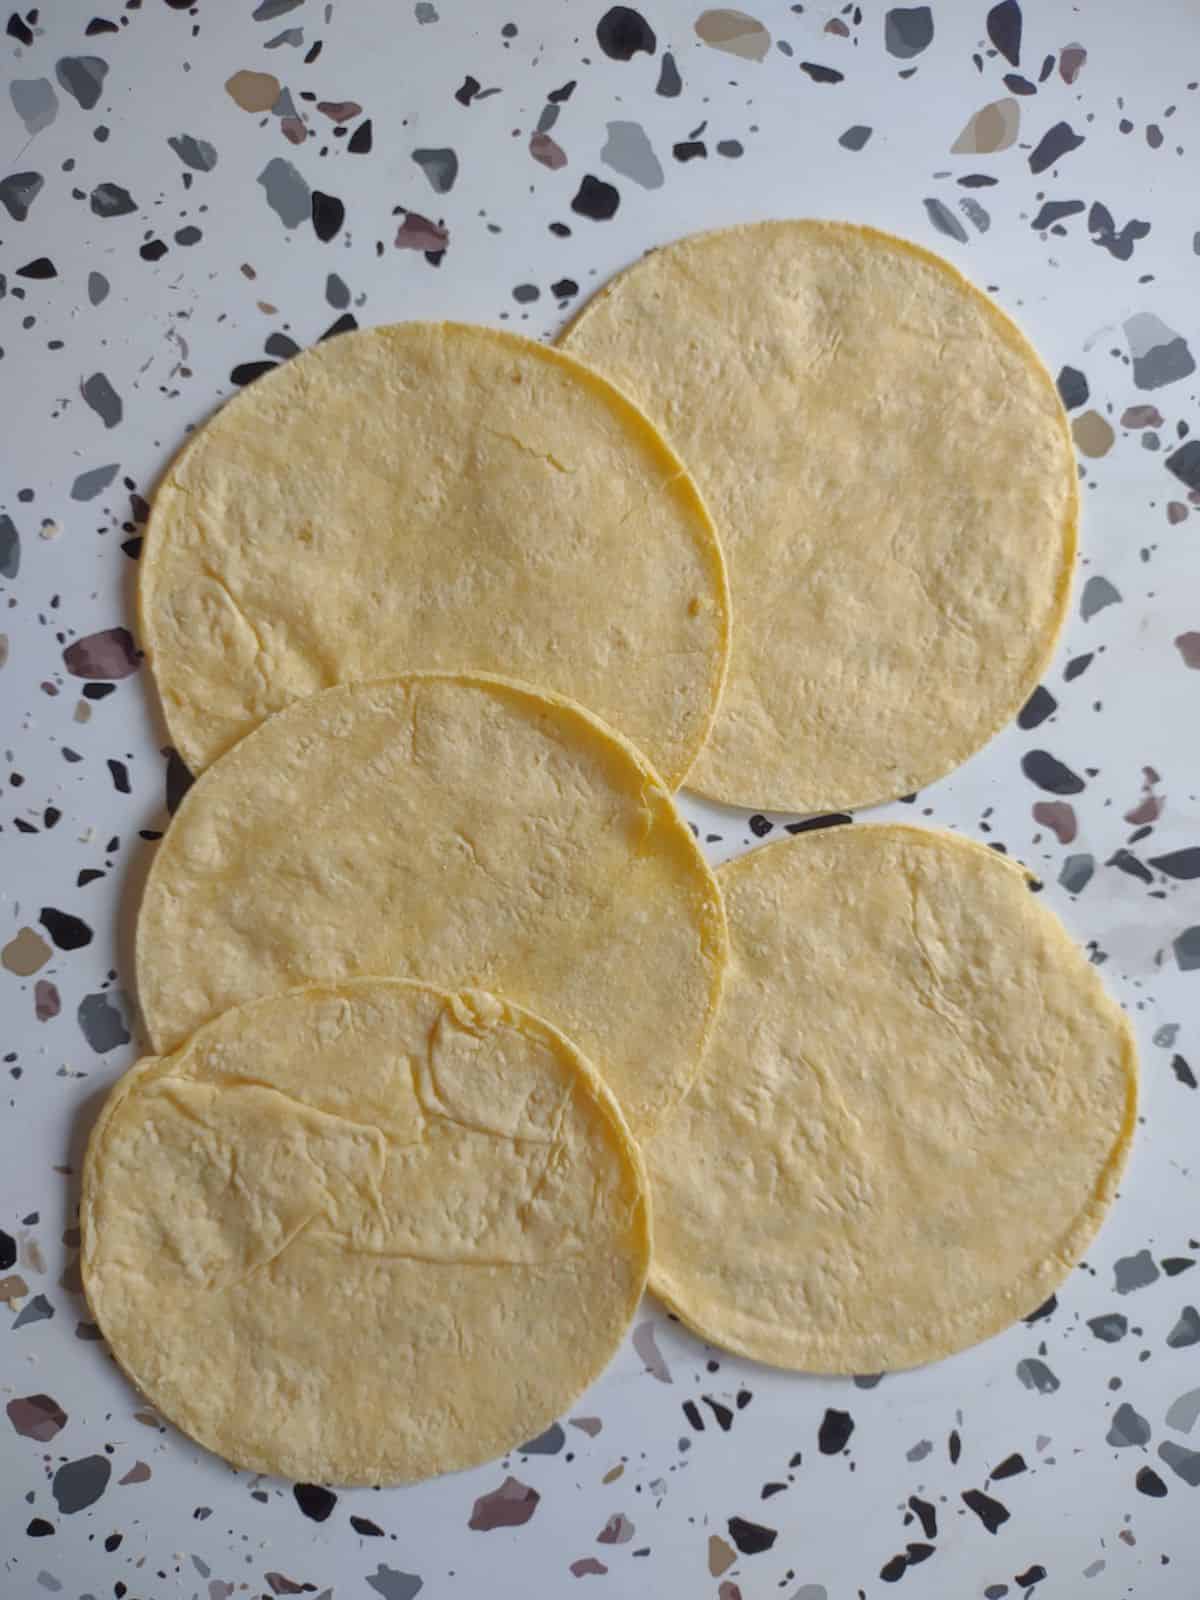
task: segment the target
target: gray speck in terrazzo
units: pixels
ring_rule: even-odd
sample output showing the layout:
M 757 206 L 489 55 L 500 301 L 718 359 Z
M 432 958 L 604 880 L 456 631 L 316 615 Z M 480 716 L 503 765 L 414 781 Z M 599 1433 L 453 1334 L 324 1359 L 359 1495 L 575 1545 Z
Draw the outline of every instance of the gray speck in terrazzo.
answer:
M 1016 1367 L 1016 1375 L 1025 1388 L 1035 1390 L 1041 1394 L 1054 1393 L 1060 1386 L 1060 1381 L 1046 1363 L 1037 1357 L 1020 1359 Z
M 106 277 L 98 271 L 91 271 L 88 276 L 87 289 L 90 304 L 94 307 L 99 306 L 108 296 L 110 292 L 110 284 Z
M 1138 388 L 1153 390 L 1190 376 L 1197 368 L 1185 339 L 1152 313 L 1139 312 L 1126 319 L 1123 326 L 1133 364 L 1134 383 Z
M 1066 155 L 1078 148 L 1085 142 L 1083 136 L 1076 134 L 1067 122 L 1061 121 L 1052 126 L 1043 136 L 1028 158 L 1030 171 L 1036 175 L 1052 167 Z
M 871 127 L 865 125 L 857 124 L 848 128 L 839 136 L 838 144 L 843 148 L 853 152 L 859 152 L 864 148 L 872 136 L 873 131 Z
M 1168 1023 L 1158 1026 L 1153 1035 L 1153 1042 L 1155 1046 L 1165 1049 L 1173 1048 L 1180 1030 L 1180 1023 Z
M 927 6 L 905 8 L 901 7 L 893 8 L 886 13 L 884 21 L 884 34 L 885 46 L 889 54 L 898 59 L 907 60 L 914 58 L 928 48 L 934 37 L 934 23 L 931 9 Z
M 1125 1402 L 1118 1406 L 1106 1437 L 1106 1442 L 1118 1448 L 1145 1446 L 1151 1438 L 1151 1428 L 1149 1422 L 1134 1409 L 1129 1403 Z
M 94 215 L 102 219 L 109 219 L 136 213 L 137 205 L 129 191 L 116 183 L 105 182 L 98 185 L 92 192 L 90 198 L 90 208 Z
M 1114 1264 L 1114 1286 L 1117 1294 L 1125 1294 L 1144 1288 L 1157 1281 L 1160 1275 L 1158 1267 L 1148 1249 L 1143 1249 L 1133 1255 L 1118 1259 Z
M 423 1581 L 419 1576 L 403 1572 L 380 1563 L 374 1575 L 366 1575 L 366 1583 L 385 1600 L 413 1600 L 423 1587 Z
M 1125 1337 L 1128 1331 L 1128 1319 L 1121 1313 L 1107 1313 L 1088 1319 L 1088 1326 L 1096 1338 L 1105 1343 L 1116 1343 Z
M 301 47 L 304 42 L 304 28 L 294 27 L 283 30 L 264 43 L 264 49 L 274 49 L 286 45 L 294 47 Z
M 565 1432 L 557 1421 L 541 1434 L 519 1447 L 519 1453 L 527 1455 L 557 1455 L 565 1446 Z
M 54 1315 L 54 1308 L 44 1294 L 37 1294 L 24 1306 L 11 1325 L 14 1331 L 23 1327 L 45 1320 L 51 1319 Z
M 19 532 L 9 516 L 5 514 L 0 514 L 0 577 L 8 579 L 16 579 L 20 567 L 21 545 Z
M 114 428 L 121 422 L 123 415 L 123 402 L 104 373 L 96 372 L 81 383 L 81 394 L 87 405 L 100 417 L 106 429 Z
M 1167 1346 L 1172 1349 L 1189 1348 L 1200 1343 L 1200 1315 L 1194 1306 L 1185 1305 L 1178 1319 L 1166 1339 Z
M 419 0 L 414 9 L 416 21 L 421 25 L 428 25 L 438 22 L 439 14 L 434 5 L 428 0 Z
M 79 1004 L 77 1018 L 80 1028 L 89 1046 L 98 1054 L 103 1054 L 129 1042 L 131 1037 L 127 1021 L 127 1002 L 119 990 L 88 994 Z
M 114 463 L 88 470 L 78 475 L 71 486 L 70 494 L 72 499 L 81 502 L 87 502 L 96 498 L 114 479 L 119 469 L 119 463 Z
M 933 1447 L 932 1441 L 923 1438 L 906 1451 L 906 1460 L 913 1464 L 925 1459 L 932 1453 Z
M 109 68 L 108 63 L 100 57 L 86 55 L 71 57 L 63 57 L 56 64 L 56 77 L 60 86 L 78 102 L 82 109 L 91 110 L 98 103 Z
M 804 1584 L 790 1596 L 788 1600 L 828 1600 L 828 1593 L 826 1587 L 820 1584 Z
M 1171 1440 L 1161 1442 L 1158 1448 L 1158 1455 L 1171 1469 L 1180 1478 L 1192 1488 L 1200 1487 L 1200 1452 L 1191 1450 Z
M 673 54 L 668 50 L 662 57 L 659 77 L 656 87 L 656 93 L 662 97 L 677 98 L 682 91 L 682 81 Z M 1200 249 L 1196 252 L 1200 255 Z
M 652 1321 L 640 1323 L 634 1331 L 632 1338 L 634 1349 L 643 1362 L 646 1371 L 660 1382 L 669 1384 L 673 1382 L 670 1370 L 657 1345 L 655 1325 Z
M 22 222 L 27 219 L 31 207 L 44 185 L 44 178 L 37 171 L 26 171 L 12 174 L 0 181 L 0 202 L 14 221 Z
M 664 172 L 643 127 L 637 121 L 607 121 L 607 138 L 599 156 L 603 163 L 646 189 L 658 189 L 664 184 Z
M 922 201 L 929 220 L 939 232 L 961 243 L 968 243 L 968 236 L 964 227 L 940 199 L 929 197 Z
M 1168 471 L 1193 491 L 1200 490 L 1200 440 L 1193 439 L 1188 441 L 1166 458 L 1165 465 Z
M 268 204 L 288 230 L 292 229 L 311 218 L 311 193 L 307 182 L 292 163 L 281 157 L 276 157 L 269 161 L 258 176 L 257 182 L 264 190 Z
M 1082 620 L 1087 621 L 1109 606 L 1120 603 L 1123 597 L 1111 582 L 1102 576 L 1094 575 L 1085 582 L 1080 601 L 1080 613 Z
M 1063 862 L 1058 879 L 1058 884 L 1071 894 L 1080 894 L 1094 876 L 1095 864 L 1093 856 L 1087 852 L 1069 855 Z
M 26 133 L 33 136 L 51 126 L 55 120 L 59 109 L 58 98 L 49 80 L 45 78 L 31 79 L 14 79 L 10 85 L 10 96 L 14 109 L 24 126 Z
M 328 304 L 335 309 L 344 310 L 350 305 L 351 295 L 349 288 L 337 273 L 329 273 L 326 278 L 325 295 Z
M 210 172 L 216 167 L 218 159 L 216 148 L 209 142 L 189 134 L 181 134 L 167 138 L 167 143 L 185 166 L 199 172 Z
M 100 1499 L 108 1484 L 112 1470 L 112 1463 L 106 1456 L 93 1455 L 66 1463 L 57 1470 L 51 1484 L 53 1496 L 60 1512 L 65 1515 L 73 1514 L 85 1509 Z
M 991 216 L 979 202 L 970 197 L 962 197 L 959 201 L 959 207 L 979 232 L 983 233 L 987 232 L 991 225 Z
M 1194 925 L 1185 929 L 1172 942 L 1177 963 L 1181 971 L 1192 971 L 1200 969 L 1200 925 Z
M 448 147 L 414 149 L 412 159 L 421 169 L 435 193 L 446 194 L 453 189 L 459 170 L 459 161 L 455 151 Z
M 1178 1396 L 1169 1406 L 1165 1415 L 1166 1425 L 1184 1433 L 1190 1433 L 1200 1417 L 1200 1388 L 1195 1388 Z
M 252 14 L 253 20 L 260 22 L 272 21 L 296 9 L 303 4 L 305 0 L 260 0 L 260 4 L 255 9 Z

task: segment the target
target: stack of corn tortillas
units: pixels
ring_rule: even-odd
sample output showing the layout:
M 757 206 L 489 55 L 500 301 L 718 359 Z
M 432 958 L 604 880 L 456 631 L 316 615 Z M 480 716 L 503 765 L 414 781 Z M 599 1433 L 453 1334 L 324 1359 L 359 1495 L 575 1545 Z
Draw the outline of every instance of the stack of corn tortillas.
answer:
M 826 1373 L 887 1370 L 944 1357 L 1036 1308 L 1080 1257 L 1114 1195 L 1133 1127 L 1137 1069 L 1129 1024 L 1020 867 L 958 836 L 882 823 L 808 831 L 711 872 L 671 796 L 685 782 L 719 802 L 808 813 L 853 809 L 904 795 L 952 770 L 1012 716 L 1038 681 L 1064 614 L 1076 539 L 1076 468 L 1055 386 L 1020 331 L 947 263 L 903 241 L 853 225 L 791 222 L 705 234 L 654 252 L 599 294 L 553 349 L 478 327 L 408 324 L 345 335 L 299 357 L 226 406 L 179 454 L 158 491 L 141 570 L 141 631 L 174 741 L 197 778 L 159 849 L 140 911 L 136 957 L 142 1013 L 153 1051 L 114 1087 L 89 1143 L 82 1208 L 85 1288 L 114 1355 L 167 1417 L 239 1466 L 334 1482 L 401 1482 L 483 1461 L 542 1431 L 602 1369 L 620 1343 L 646 1281 L 703 1337 L 765 1362 Z

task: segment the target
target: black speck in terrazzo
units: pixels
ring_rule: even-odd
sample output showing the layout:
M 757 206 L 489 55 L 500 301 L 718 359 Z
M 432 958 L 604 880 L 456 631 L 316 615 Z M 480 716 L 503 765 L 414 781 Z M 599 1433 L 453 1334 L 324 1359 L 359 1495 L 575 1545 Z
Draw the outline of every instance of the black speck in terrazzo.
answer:
M 242 363 L 232 369 L 230 375 L 230 381 L 238 387 L 247 387 L 268 372 L 274 370 L 278 363 L 270 360 L 259 360 L 254 362 Z
M 672 153 L 676 161 L 683 163 L 696 159 L 707 159 L 707 146 L 702 140 L 687 140 L 678 142 L 673 145 Z
M 682 1403 L 682 1408 L 689 1423 L 695 1431 L 705 1431 L 705 1424 L 702 1416 L 694 1401 L 688 1400 Z
M 347 144 L 347 148 L 350 154 L 362 155 L 370 153 L 373 143 L 373 127 L 372 120 L 368 118 L 361 122 L 352 134 Z
M 962 1492 L 961 1498 L 971 1511 L 977 1516 L 989 1533 L 996 1534 L 1000 1526 L 1009 1520 L 1011 1514 L 1001 1502 L 977 1489 L 971 1489 Z
M 131 634 L 124 627 L 115 627 L 84 636 L 63 649 L 63 662 L 68 672 L 73 676 L 90 679 L 111 681 L 123 679 L 136 671 L 139 664 L 136 648 Z M 77 496 L 73 494 L 73 498 L 91 499 L 92 495 Z M 114 475 L 117 469 L 114 465 L 110 472 Z
M 1082 793 L 1086 786 L 1084 780 L 1047 752 L 1043 750 L 1031 750 L 1021 758 L 1021 769 L 1026 778 L 1044 791 L 1059 795 L 1072 795 Z
M 682 93 L 682 82 L 674 56 L 667 50 L 662 58 L 656 93 L 664 98 L 676 98 Z
M 657 50 L 657 40 L 654 31 L 638 11 L 626 6 L 613 6 L 602 16 L 596 27 L 596 39 L 605 55 L 616 61 L 629 62 L 640 51 L 652 56 Z
M 836 69 L 830 68 L 820 64 L 802 61 L 799 65 L 801 70 L 815 83 L 825 85 L 833 85 L 843 82 L 844 74 Z
M 1160 1476 L 1150 1466 L 1142 1466 L 1138 1471 L 1135 1478 L 1135 1486 L 1140 1493 L 1152 1498 L 1164 1498 L 1168 1493 L 1167 1486 Z
M 609 220 L 616 212 L 620 203 L 619 192 L 615 187 L 590 174 L 585 174 L 571 203 L 571 208 L 575 213 L 596 221 Z
M 91 943 L 94 936 L 91 928 L 80 918 L 52 907 L 45 907 L 40 910 L 39 920 L 46 929 L 56 947 L 64 951 L 71 951 L 85 947 Z
M 82 109 L 91 110 L 98 103 L 109 68 L 107 62 L 96 56 L 84 55 L 59 59 L 55 69 L 57 80 L 61 87 L 76 100 Z
M 1069 217 L 1083 212 L 1086 208 L 1084 200 L 1049 200 L 1043 204 L 1030 224 L 1032 230 L 1038 232 L 1044 231 L 1053 227 Z M 1072 371 L 1067 368 L 1063 371 Z
M 16 1240 L 6 1231 L 0 1228 L 0 1271 L 8 1271 L 14 1266 L 17 1258 Z
M 350 1520 L 351 1525 L 355 1532 L 364 1537 L 384 1537 L 384 1530 L 371 1520 L 357 1515 L 351 1515 Z
M 832 1408 L 827 1408 L 818 1430 L 818 1448 L 823 1455 L 838 1455 L 847 1445 L 854 1431 L 855 1423 L 849 1413 Z
M 734 1418 L 734 1413 L 730 1408 L 708 1395 L 704 1395 L 701 1400 L 709 1407 L 721 1431 L 730 1432 Z
M 1022 14 L 1017 0 L 1004 0 L 992 7 L 987 14 L 986 26 L 989 39 L 1002 56 L 1014 67 L 1019 66 L 1022 35 Z
M 906 1554 L 896 1554 L 880 1568 L 879 1576 L 882 1581 L 888 1583 L 898 1582 L 904 1575 L 908 1565 Z
M 298 1483 L 293 1486 L 293 1492 L 298 1506 L 305 1516 L 316 1522 L 323 1522 L 328 1519 L 337 1503 L 337 1496 L 332 1491 L 314 1484 Z
M 33 1517 L 26 1527 L 27 1536 L 34 1538 L 41 1538 L 53 1536 L 56 1531 L 53 1524 L 41 1517 Z
M 1153 875 L 1145 865 L 1127 849 L 1121 847 L 1106 861 L 1105 865 L 1114 867 L 1148 886 L 1154 883 Z
M 459 161 L 455 151 L 450 147 L 416 148 L 412 153 L 412 160 L 419 166 L 435 193 L 446 194 L 453 189 L 459 170 Z
M 7 35 L 25 46 L 32 46 L 34 42 L 34 36 L 30 28 L 17 11 L 10 14 L 5 30 Z
M 848 813 L 831 813 L 808 818 L 784 825 L 784 831 L 793 836 L 804 832 L 820 830 L 824 828 L 851 824 L 854 818 Z
M 1024 1457 L 1019 1453 L 1013 1453 L 997 1465 L 988 1476 L 993 1480 L 1003 1480 L 1023 1473 L 1028 1470 Z
M 0 578 L 15 579 L 19 573 L 21 554 L 21 542 L 18 530 L 8 515 L 0 513 Z
M 1173 1349 L 1190 1348 L 1200 1343 L 1200 1314 L 1193 1305 L 1185 1305 L 1173 1327 L 1166 1337 L 1167 1347 Z
M 934 35 L 934 21 L 930 6 L 891 8 L 884 16 L 884 42 L 888 53 L 898 59 L 909 60 L 921 54 L 932 42 Z
M 1034 1357 L 1019 1360 L 1016 1367 L 1016 1375 L 1023 1386 L 1040 1394 L 1048 1394 L 1057 1391 L 1060 1386 L 1060 1381 L 1044 1360 Z
M 1148 1249 L 1144 1249 L 1130 1256 L 1119 1258 L 1114 1264 L 1114 1288 L 1117 1293 L 1123 1295 L 1145 1288 L 1157 1281 L 1160 1275 L 1153 1257 Z
M 1047 1569 L 1036 1562 L 1023 1572 L 1014 1576 L 1014 1584 L 1025 1590 L 1030 1590 L 1035 1585 L 1045 1579 L 1047 1575 Z
M 1037 727 L 1057 710 L 1058 702 L 1043 685 L 1038 685 L 1018 714 L 1017 723 L 1022 730 L 1029 731 Z
M 1169 1257 L 1163 1259 L 1161 1264 L 1165 1275 L 1169 1278 L 1178 1276 L 1195 1266 L 1195 1259 L 1186 1257 Z
M 328 339 L 357 329 L 359 325 L 357 320 L 352 313 L 347 312 L 335 320 L 320 336 L 318 342 L 323 342 Z
M 1183 1056 L 1178 1054 L 1173 1056 L 1171 1064 L 1173 1073 L 1177 1080 L 1186 1087 L 1192 1089 L 1197 1089 L 1197 1080 L 1188 1063 Z
M 95 372 L 81 383 L 80 390 L 83 399 L 102 421 L 106 429 L 114 428 L 121 422 L 123 415 L 123 402 L 104 372 Z
M 1166 458 L 1164 463 L 1167 469 L 1189 489 L 1193 491 L 1200 491 L 1200 440 L 1190 440 Z
M 577 282 L 569 278 L 564 278 L 555 281 L 551 286 L 551 293 L 557 299 L 570 299 L 579 293 L 579 286 Z
M 537 301 L 540 297 L 540 291 L 536 285 L 530 284 L 521 284 L 515 286 L 512 291 L 513 299 L 519 304 L 529 304 Z
M 60 1513 L 67 1515 L 86 1509 L 100 1499 L 108 1484 L 112 1469 L 111 1461 L 104 1455 L 93 1455 L 66 1463 L 57 1470 L 52 1481 L 51 1489 Z
M 14 221 L 22 222 L 27 219 L 31 207 L 44 185 L 44 179 L 38 172 L 30 170 L 11 174 L 0 181 L 0 202 Z
M 1037 94 L 1037 86 L 1018 73 L 1006 74 L 1003 80 L 1005 86 L 1015 95 L 1028 97 Z
M 1081 146 L 1085 142 L 1083 136 L 1076 134 L 1067 122 L 1061 121 L 1052 126 L 1043 136 L 1029 156 L 1028 161 L 1031 173 L 1038 174 L 1048 169 L 1065 156 Z
M 329 242 L 337 235 L 343 224 L 345 216 L 345 207 L 341 199 L 333 195 L 314 189 L 311 194 L 311 213 L 314 230 L 318 238 L 323 242 Z
M 15 275 L 32 281 L 46 281 L 56 278 L 58 274 L 55 264 L 49 257 L 43 256 L 35 258 L 16 269 Z
M 916 1495 L 911 1495 L 908 1501 L 909 1508 L 920 1522 L 926 1540 L 936 1539 L 938 1530 L 936 1509 L 932 1503 Z
M 1085 375 L 1080 371 L 1069 366 L 1064 366 L 1060 369 L 1056 382 L 1060 398 L 1066 410 L 1073 410 L 1087 403 L 1090 393 L 1089 386 Z
M 264 344 L 267 353 L 280 360 L 288 360 L 300 353 L 300 346 L 291 337 L 277 330 L 269 335 Z
M 730 1537 L 739 1552 L 743 1555 L 750 1556 L 764 1552 L 772 1548 L 778 1536 L 777 1530 L 735 1516 L 728 1519 L 727 1525 Z
M 140 247 L 139 254 L 143 259 L 153 263 L 161 259 L 168 251 L 168 245 L 163 240 L 151 240 Z

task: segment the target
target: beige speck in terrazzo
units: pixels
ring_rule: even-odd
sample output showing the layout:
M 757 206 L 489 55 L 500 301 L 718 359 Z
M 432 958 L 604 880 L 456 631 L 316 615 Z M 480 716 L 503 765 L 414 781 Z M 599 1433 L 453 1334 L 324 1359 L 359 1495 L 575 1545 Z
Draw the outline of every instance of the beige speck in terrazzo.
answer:
M 51 946 L 31 928 L 23 927 L 0 951 L 0 964 L 8 971 L 18 977 L 28 977 L 38 971 L 51 956 Z

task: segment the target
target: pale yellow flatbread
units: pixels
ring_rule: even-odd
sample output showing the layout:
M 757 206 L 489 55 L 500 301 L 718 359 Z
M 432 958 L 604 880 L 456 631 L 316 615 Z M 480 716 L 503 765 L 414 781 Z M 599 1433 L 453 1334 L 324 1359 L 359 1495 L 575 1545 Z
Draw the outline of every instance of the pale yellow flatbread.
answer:
M 644 1284 L 650 1246 L 642 1162 L 608 1090 L 572 1045 L 548 1025 L 488 995 L 373 979 L 276 996 L 224 1014 L 171 1056 L 143 1060 L 114 1087 L 88 1144 L 81 1209 L 83 1281 L 92 1311 L 116 1359 L 165 1417 L 239 1467 L 311 1481 L 373 1483 L 411 1480 L 483 1462 L 541 1432 L 602 1370 L 623 1336 Z
M 545 1017 L 574 1041 L 610 1083 L 635 1131 L 644 1131 L 685 1093 L 699 1065 L 717 1007 L 726 953 L 724 918 L 716 882 L 662 783 L 637 751 L 572 702 L 487 676 L 417 675 L 393 681 L 336 688 L 279 712 L 206 772 L 185 798 L 161 846 L 147 883 L 136 936 L 139 997 L 153 1046 L 173 1050 L 197 1025 L 235 1004 L 309 981 L 384 974 L 493 990 Z
M 517 336 L 464 325 L 409 323 L 340 336 L 299 356 L 227 404 L 178 456 L 157 492 L 140 569 L 140 629 L 174 741 L 188 766 L 199 771 L 274 710 L 331 685 L 423 669 L 497 671 L 577 698 L 639 745 L 673 788 L 681 781 L 707 735 L 719 698 L 729 646 L 729 599 L 722 557 L 710 519 L 680 461 L 630 402 L 574 359 Z
M 1054 915 L 1035 896 L 1023 871 L 988 849 L 950 834 L 890 825 L 856 825 L 812 833 L 753 852 L 722 869 L 732 952 L 721 1016 L 703 1071 L 681 1109 L 645 1147 L 656 1223 L 652 1286 L 703 1337 L 754 1359 L 812 1372 L 867 1373 L 922 1364 L 985 1338 L 1041 1305 L 1082 1255 L 1113 1197 L 1134 1128 L 1137 1060 L 1130 1025 Z
M 965 760 L 1019 709 L 1044 669 L 1064 615 L 1076 537 L 1076 473 L 1069 431 L 1051 377 L 1016 326 L 944 259 L 868 227 L 780 221 L 696 236 L 655 251 L 604 289 L 563 336 L 564 346 L 614 378 L 663 430 L 689 466 L 715 517 L 729 566 L 737 625 L 725 694 L 711 738 L 689 775 L 689 786 L 723 801 L 806 813 L 859 806 L 915 791 Z

